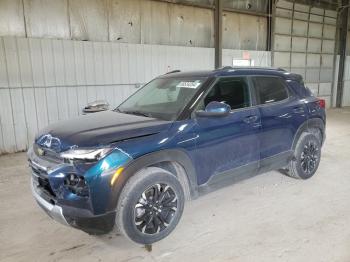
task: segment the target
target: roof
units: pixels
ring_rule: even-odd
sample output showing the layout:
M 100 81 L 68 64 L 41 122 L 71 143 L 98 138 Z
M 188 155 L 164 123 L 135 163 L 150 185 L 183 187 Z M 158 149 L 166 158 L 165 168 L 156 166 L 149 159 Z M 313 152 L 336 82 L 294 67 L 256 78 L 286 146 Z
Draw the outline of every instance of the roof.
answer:
M 286 79 L 292 79 L 301 80 L 302 78 L 299 74 L 291 73 L 285 70 L 280 68 L 262 67 L 235 67 L 228 66 L 214 70 L 198 71 L 193 71 L 181 72 L 177 70 L 168 73 L 159 77 L 163 78 L 184 77 L 216 77 L 225 76 L 246 75 L 272 75 L 282 77 Z

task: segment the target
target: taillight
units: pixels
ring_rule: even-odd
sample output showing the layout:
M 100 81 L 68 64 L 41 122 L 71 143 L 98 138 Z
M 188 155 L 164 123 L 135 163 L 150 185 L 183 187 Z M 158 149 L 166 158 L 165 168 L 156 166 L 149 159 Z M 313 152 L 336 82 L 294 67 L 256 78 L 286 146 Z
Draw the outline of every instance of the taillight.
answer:
M 325 99 L 321 99 L 319 97 L 317 102 L 320 107 L 321 108 L 325 108 L 326 104 L 325 101 Z

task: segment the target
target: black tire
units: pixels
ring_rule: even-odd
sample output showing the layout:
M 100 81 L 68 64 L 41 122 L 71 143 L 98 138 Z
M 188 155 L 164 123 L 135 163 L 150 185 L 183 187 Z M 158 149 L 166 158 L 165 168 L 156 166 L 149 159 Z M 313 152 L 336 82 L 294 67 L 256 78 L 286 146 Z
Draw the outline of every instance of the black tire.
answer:
M 294 152 L 294 157 L 290 162 L 287 168 L 287 174 L 291 177 L 299 179 L 307 179 L 313 176 L 317 170 L 320 162 L 321 154 L 321 144 L 319 139 L 315 135 L 310 133 L 305 132 L 301 134 L 301 135 L 296 145 Z
M 176 176 L 165 170 L 157 167 L 148 167 L 136 173 L 128 180 L 121 193 L 117 208 L 116 224 L 118 231 L 133 241 L 142 244 L 151 244 L 160 240 L 166 237 L 174 230 L 182 215 L 185 201 L 184 192 L 182 187 Z

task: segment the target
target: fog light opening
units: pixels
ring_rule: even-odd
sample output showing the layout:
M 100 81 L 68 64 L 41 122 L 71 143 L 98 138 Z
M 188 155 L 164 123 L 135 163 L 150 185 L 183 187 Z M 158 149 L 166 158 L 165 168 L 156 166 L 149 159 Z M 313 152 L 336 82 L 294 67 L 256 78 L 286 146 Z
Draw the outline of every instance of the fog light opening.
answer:
M 77 195 L 85 197 L 88 196 L 88 189 L 87 184 L 83 176 L 79 176 L 73 173 L 67 175 L 64 181 L 65 186 L 69 189 L 68 190 Z

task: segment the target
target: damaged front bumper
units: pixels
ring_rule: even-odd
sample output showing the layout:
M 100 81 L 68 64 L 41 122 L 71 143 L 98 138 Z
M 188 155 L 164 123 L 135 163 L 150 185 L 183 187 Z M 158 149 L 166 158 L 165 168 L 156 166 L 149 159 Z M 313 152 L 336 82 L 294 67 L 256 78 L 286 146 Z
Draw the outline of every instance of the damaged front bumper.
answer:
M 36 201 L 41 208 L 53 219 L 63 225 L 73 227 L 83 231 L 87 233 L 95 235 L 104 234 L 112 231 L 115 223 L 115 212 L 111 212 L 106 214 L 96 216 L 92 215 L 88 211 L 77 208 L 66 206 L 61 206 L 53 202 L 49 202 L 47 199 L 46 193 L 41 190 L 37 185 L 33 178 L 31 182 L 31 187 L 32 193 Z
M 69 225 L 66 219 L 63 214 L 62 207 L 59 206 L 49 202 L 45 200 L 42 196 L 43 192 L 39 189 L 34 180 L 32 178 L 31 185 L 31 190 L 34 197 L 39 206 L 52 218 L 58 222 L 62 224 L 67 226 Z
M 103 193 L 107 192 L 105 184 L 109 184 L 110 178 L 104 177 L 94 176 L 91 183 L 94 187 L 87 197 L 79 196 L 70 191 L 64 184 L 65 176 L 71 172 L 78 172 L 71 163 L 55 162 L 43 158 L 37 155 L 31 147 L 28 152 L 28 159 L 31 170 L 31 188 L 33 196 L 40 207 L 54 220 L 64 225 L 76 228 L 91 234 L 104 234 L 113 230 L 115 222 L 115 208 L 106 209 L 104 206 L 109 198 L 108 194 L 104 196 Z M 92 170 L 97 169 L 94 165 Z M 86 170 L 85 174 L 90 174 Z

